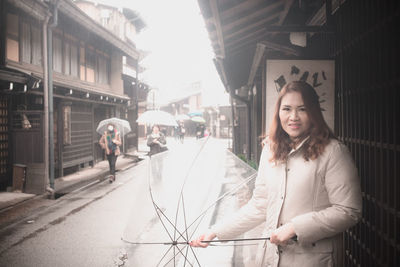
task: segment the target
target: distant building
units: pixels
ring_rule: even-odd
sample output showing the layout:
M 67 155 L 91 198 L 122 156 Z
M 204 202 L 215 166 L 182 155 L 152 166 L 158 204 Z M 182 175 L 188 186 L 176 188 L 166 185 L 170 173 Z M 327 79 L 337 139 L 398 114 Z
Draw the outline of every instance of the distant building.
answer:
M 19 188 L 31 193 L 43 193 L 48 182 L 44 177 L 45 170 L 44 149 L 44 122 L 47 111 L 45 104 L 47 83 L 44 76 L 46 69 L 53 70 L 53 109 L 52 109 L 54 128 L 54 168 L 56 177 L 63 176 L 65 172 L 75 171 L 86 165 L 93 165 L 104 158 L 104 154 L 98 144 L 99 135 L 95 130 L 99 121 L 114 116 L 135 121 L 140 97 L 145 98 L 139 89 L 140 81 L 136 77 L 124 74 L 124 62 L 137 71 L 141 54 L 127 36 L 132 34 L 126 34 L 125 39 L 104 27 L 82 11 L 75 3 L 68 0 L 59 0 L 56 7 L 50 1 L 32 0 L 17 1 L 11 0 L 2 0 L 0 22 L 2 29 L 0 38 L 0 191 L 13 185 L 13 166 L 26 166 L 26 183 L 24 188 Z M 139 18 L 133 26 L 125 24 L 126 32 L 135 33 L 142 27 Z M 56 24 L 52 29 L 52 51 L 47 45 L 47 25 Z M 127 10 L 124 16 L 129 20 L 134 19 L 134 12 Z M 45 59 L 50 54 L 54 63 L 48 69 Z
M 100 4 L 95 1 L 85 0 L 74 0 L 74 3 L 92 19 L 102 26 L 121 40 L 125 42 L 129 45 L 136 48 L 136 43 L 135 41 L 137 34 L 147 26 L 144 21 L 136 11 L 128 8 L 118 8 L 110 5 Z M 129 102 L 127 113 L 124 117 L 131 123 L 132 132 L 126 135 L 125 140 L 125 150 L 137 149 L 138 145 L 138 139 L 140 128 L 136 123 L 136 119 L 146 103 L 146 98 L 149 91 L 149 86 L 141 81 L 139 76 L 143 69 L 140 65 L 140 61 L 145 57 L 146 53 L 143 51 L 137 51 L 140 53 L 138 58 L 134 58 L 127 55 L 122 56 L 122 78 L 124 82 L 124 93 L 133 100 Z

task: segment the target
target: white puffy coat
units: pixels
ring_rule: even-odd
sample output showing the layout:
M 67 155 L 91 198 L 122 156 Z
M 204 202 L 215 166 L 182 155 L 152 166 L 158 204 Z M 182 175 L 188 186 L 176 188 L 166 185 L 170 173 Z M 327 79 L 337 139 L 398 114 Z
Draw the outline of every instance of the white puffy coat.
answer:
M 233 216 L 216 225 L 212 228 L 219 239 L 231 239 L 265 222 L 264 236 L 268 236 L 278 227 L 287 223 L 292 222 L 299 241 L 283 247 L 272 244 L 268 241 L 258 247 L 256 266 L 302 266 L 306 267 L 315 266 L 341 266 L 343 253 L 342 242 L 342 232 L 356 224 L 361 215 L 362 203 L 359 178 L 353 160 L 346 146 L 338 141 L 332 139 L 325 149 L 324 153 L 314 160 L 306 161 L 303 157 L 301 149 L 303 143 L 295 150 L 291 151 L 286 162 L 278 165 L 268 162 L 271 156 L 268 145 L 265 146 L 261 156 L 256 184 L 252 199 Z

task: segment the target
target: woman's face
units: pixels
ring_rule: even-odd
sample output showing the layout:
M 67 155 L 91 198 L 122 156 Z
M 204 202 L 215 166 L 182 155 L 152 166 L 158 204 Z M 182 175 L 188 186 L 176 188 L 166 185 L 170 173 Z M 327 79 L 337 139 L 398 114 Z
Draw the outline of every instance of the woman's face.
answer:
M 283 129 L 289 136 L 293 141 L 295 141 L 309 130 L 310 126 L 310 122 L 301 94 L 298 92 L 290 92 L 282 97 L 279 112 L 279 116 L 281 125 Z
M 156 126 L 154 126 L 152 132 L 156 134 L 160 133 L 159 132 L 159 128 Z

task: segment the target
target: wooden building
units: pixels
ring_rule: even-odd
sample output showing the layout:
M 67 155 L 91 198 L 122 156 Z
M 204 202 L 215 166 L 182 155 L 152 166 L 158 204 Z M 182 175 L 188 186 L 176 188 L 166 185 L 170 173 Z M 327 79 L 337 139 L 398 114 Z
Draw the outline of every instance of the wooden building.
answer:
M 131 62 L 130 67 L 137 70 L 140 54 L 134 45 L 123 40 L 88 16 L 70 0 L 51 1 L 29 0 L 24 1 L 12 0 L 0 0 L 0 21 L 1 26 L 0 41 L 0 184 L 2 191 L 12 184 L 12 169 L 17 164 L 24 166 L 26 171 L 25 192 L 42 193 L 49 182 L 44 179 L 44 117 L 46 113 L 44 85 L 46 81 L 44 74 L 48 52 L 45 48 L 47 28 L 52 26 L 52 53 L 53 107 L 52 111 L 54 126 L 54 168 L 56 177 L 63 176 L 65 172 L 75 171 L 84 165 L 92 165 L 104 159 L 103 153 L 98 144 L 100 136 L 95 130 L 99 121 L 114 116 L 128 120 L 130 108 L 136 109 L 139 79 L 123 73 L 124 63 Z
M 249 159 L 258 159 L 261 149 L 258 137 L 266 133 L 268 126 L 269 106 L 275 92 L 293 76 L 305 80 L 314 86 L 319 94 L 321 88 L 328 88 L 330 83 L 329 96 L 320 94 L 329 110 L 329 122 L 335 133 L 349 148 L 356 162 L 361 180 L 363 199 L 363 216 L 359 224 L 345 232 L 345 261 L 338 266 L 400 266 L 400 225 L 399 158 L 400 152 L 399 139 L 399 70 L 397 66 L 400 56 L 398 39 L 400 6 L 397 0 L 368 0 L 364 1 L 346 0 L 311 0 L 307 1 L 287 0 L 198 0 L 215 54 L 215 64 L 226 89 L 234 99 L 246 105 L 245 116 L 235 116 L 239 121 L 246 120 L 250 124 L 243 128 L 235 123 L 234 138 L 235 144 L 245 136 Z M 285 71 L 285 75 L 276 73 L 277 69 Z M 241 147 L 236 147 L 236 153 L 242 153 Z

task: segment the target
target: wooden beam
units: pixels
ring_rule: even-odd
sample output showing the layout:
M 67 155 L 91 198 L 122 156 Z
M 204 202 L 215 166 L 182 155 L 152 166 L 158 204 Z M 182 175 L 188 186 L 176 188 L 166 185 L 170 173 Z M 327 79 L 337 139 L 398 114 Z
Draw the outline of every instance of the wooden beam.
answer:
M 243 1 L 243 2 L 233 7 L 228 9 L 221 12 L 220 17 L 223 20 L 228 18 L 229 17 L 236 16 L 245 10 L 249 10 L 255 8 L 255 7 L 265 1 L 263 0 L 246 0 L 248 1 Z M 212 17 L 210 18 L 208 18 L 205 22 L 207 26 L 214 24 L 214 21 Z
M 251 67 L 249 76 L 248 80 L 247 85 L 253 85 L 255 76 L 257 72 L 258 68 L 262 58 L 263 58 L 266 47 L 266 45 L 261 43 L 257 43 L 257 44 Z
M 325 12 L 326 20 L 326 24 L 328 27 L 332 26 L 332 1 L 330 0 L 325 0 L 325 8 L 326 8 Z
M 223 59 L 219 58 L 214 58 L 214 60 L 213 60 L 218 73 L 224 86 L 226 91 L 229 92 L 230 90 L 228 82 L 226 75 L 224 66 L 223 61 Z
M 228 24 L 222 26 L 222 32 L 225 33 L 237 27 L 240 27 L 241 25 L 245 25 L 249 23 L 249 21 L 253 20 L 259 17 L 266 16 L 270 12 L 278 7 L 283 5 L 283 2 L 279 1 L 277 2 L 272 4 L 267 6 L 267 7 L 257 10 L 246 16 L 236 20 Z M 211 37 L 215 36 L 216 32 L 212 32 L 211 31 L 210 36 Z M 274 14 L 269 14 L 272 15 Z
M 225 47 L 223 37 L 222 29 L 221 24 L 218 7 L 217 4 L 217 0 L 210 0 L 210 5 L 212 13 L 212 17 L 214 18 L 215 26 L 219 44 L 220 48 L 221 48 L 219 56 L 223 58 L 225 57 Z
M 279 17 L 279 13 L 276 13 L 271 16 L 267 16 L 266 18 L 260 20 L 255 23 L 240 29 L 240 30 L 225 35 L 226 44 L 228 42 L 230 42 L 227 40 L 232 39 L 239 35 L 254 31 L 254 27 L 255 28 L 262 26 L 275 19 Z
M 277 25 L 282 25 L 282 24 L 286 18 L 289 11 L 294 1 L 295 0 L 285 0 L 284 10 L 283 11 L 280 15 L 279 21 L 278 21 Z
M 258 40 L 260 40 L 260 35 L 265 34 L 265 29 L 263 28 L 245 35 L 242 35 L 241 37 L 231 41 L 230 42 L 226 44 L 226 49 L 232 49 L 237 44 L 241 45 L 239 44 L 250 42 L 254 42 Z
M 333 29 L 325 26 L 311 25 L 285 25 L 283 26 L 271 25 L 266 27 L 265 31 L 268 33 L 284 33 L 297 32 L 318 33 L 334 33 Z
M 252 85 L 254 82 L 255 76 L 258 70 L 260 62 L 264 55 L 267 47 L 266 45 L 261 43 L 257 43 L 257 45 L 252 64 L 248 80 L 248 85 Z M 283 21 L 285 20 L 290 9 L 293 4 L 294 0 L 285 0 L 284 8 L 282 12 L 279 14 L 280 13 L 275 14 L 279 16 L 279 21 L 278 19 L 277 25 L 282 25 Z
M 258 43 L 261 41 L 266 39 L 269 35 L 265 33 L 260 32 L 258 35 L 250 39 L 246 39 L 241 42 L 235 46 L 229 49 L 229 54 L 232 55 L 239 53 L 241 50 L 245 50 L 249 48 L 249 46 L 256 46 L 256 43 Z
M 301 54 L 301 50 L 296 47 L 293 47 L 277 43 L 265 40 L 259 43 L 266 45 L 265 46 L 267 47 L 274 50 L 280 51 L 284 53 L 293 55 L 298 56 L 302 55 Z

